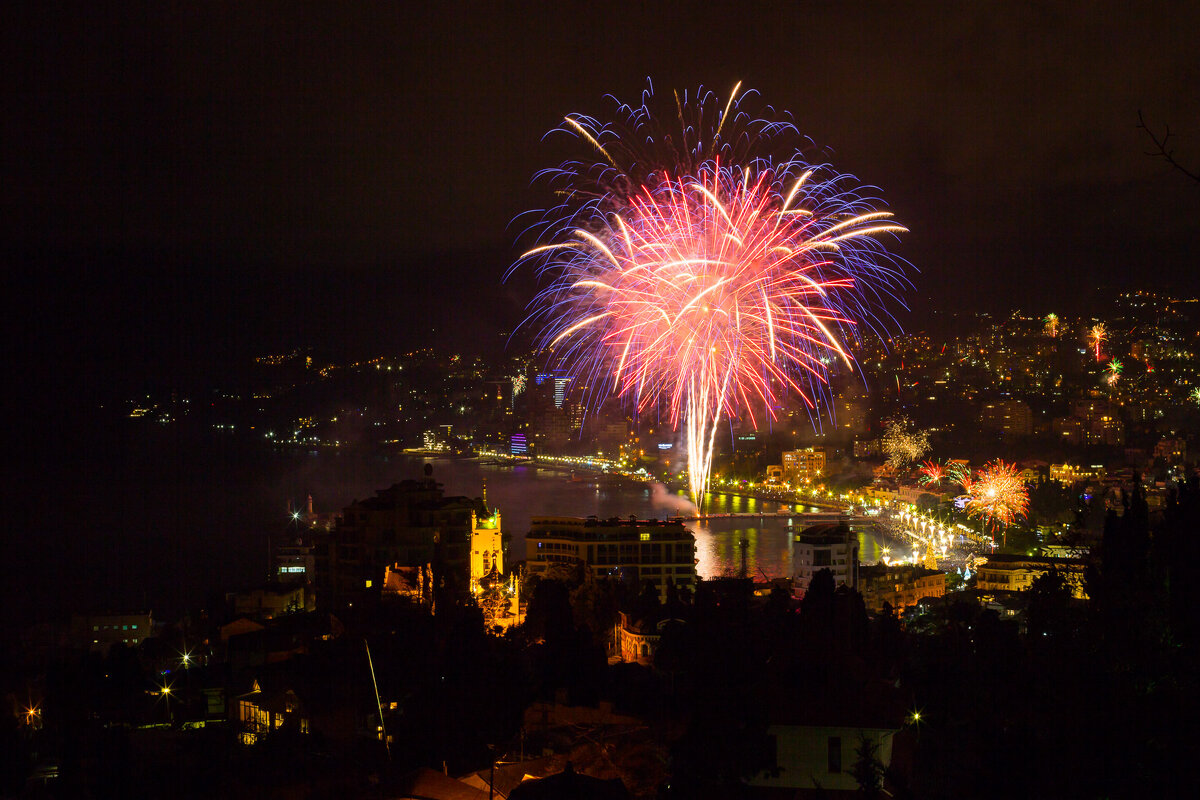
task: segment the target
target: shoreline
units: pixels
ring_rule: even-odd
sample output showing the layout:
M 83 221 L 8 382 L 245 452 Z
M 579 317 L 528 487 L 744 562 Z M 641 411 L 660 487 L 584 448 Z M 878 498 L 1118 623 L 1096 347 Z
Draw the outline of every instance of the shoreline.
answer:
M 491 453 L 471 455 L 461 455 L 450 453 L 429 453 L 430 456 L 456 458 L 508 466 L 529 466 L 570 475 L 578 471 L 605 477 L 610 480 L 635 484 L 639 483 L 660 484 L 673 493 L 686 492 L 687 486 L 680 482 L 659 480 L 652 477 L 642 478 L 630 474 L 609 471 L 608 465 L 597 465 L 593 459 L 580 459 L 581 463 L 563 464 L 545 461 L 536 457 L 506 456 L 502 454 Z M 848 508 L 843 504 L 800 498 L 790 499 L 759 491 L 739 489 L 710 489 L 708 494 L 714 496 L 722 495 L 743 497 L 795 506 L 807 506 L 830 512 L 845 512 Z M 700 514 L 699 519 L 709 516 Z M 419 453 L 405 453 L 413 455 Z

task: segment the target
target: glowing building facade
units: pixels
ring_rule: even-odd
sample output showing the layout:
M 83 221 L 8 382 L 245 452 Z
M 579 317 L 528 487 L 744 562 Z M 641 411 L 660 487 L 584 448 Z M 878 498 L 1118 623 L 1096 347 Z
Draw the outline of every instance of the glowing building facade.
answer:
M 470 554 L 474 519 L 491 517 L 481 498 L 445 497 L 440 484 L 427 474 L 424 480 L 406 480 L 378 492 L 375 497 L 355 502 L 346 508 L 336 530 L 316 538 L 315 556 L 319 599 L 332 608 L 347 604 L 365 595 L 377 595 L 382 589 L 388 568 L 429 566 L 436 584 L 453 592 L 465 593 L 468 587 Z
M 825 473 L 826 459 L 826 454 L 823 448 L 815 448 L 811 447 L 800 450 L 784 451 L 781 456 L 783 476 L 785 480 L 794 484 L 803 483 L 810 483 L 818 479 Z
M 500 575 L 504 574 L 503 543 L 503 535 L 501 531 L 501 517 L 499 511 L 495 511 L 491 516 L 480 518 L 473 511 L 471 517 L 470 572 L 470 586 L 473 593 L 480 589 L 480 580 L 494 570 Z
M 660 599 L 666 600 L 668 583 L 673 582 L 677 588 L 694 589 L 696 580 L 695 563 L 695 540 L 693 534 L 678 520 L 646 520 L 611 518 L 536 517 L 531 520 L 531 529 L 526 539 L 528 568 L 531 573 L 543 573 L 556 564 L 586 564 L 596 577 L 624 578 L 636 585 L 648 580 L 658 588 Z

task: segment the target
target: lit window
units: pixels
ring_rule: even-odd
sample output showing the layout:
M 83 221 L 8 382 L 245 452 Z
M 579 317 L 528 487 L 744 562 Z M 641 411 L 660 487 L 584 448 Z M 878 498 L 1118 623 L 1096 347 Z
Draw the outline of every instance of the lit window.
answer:
M 365 581 L 365 588 L 372 588 L 373 582 L 370 578 Z

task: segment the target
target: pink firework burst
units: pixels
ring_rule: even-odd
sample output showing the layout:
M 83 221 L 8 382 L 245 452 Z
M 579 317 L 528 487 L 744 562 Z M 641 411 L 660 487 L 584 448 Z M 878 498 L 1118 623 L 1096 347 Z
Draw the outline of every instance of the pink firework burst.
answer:
M 664 408 L 672 425 L 685 430 L 690 490 L 699 502 L 707 488 L 718 422 L 723 418 L 747 418 L 752 424 L 771 416 L 785 394 L 799 396 L 815 415 L 820 414 L 830 369 L 839 362 L 853 369 L 853 350 L 863 337 L 886 329 L 884 305 L 905 282 L 900 262 L 887 254 L 878 238 L 906 230 L 850 188 L 848 177 L 792 159 L 776 163 L 765 156 L 751 158 L 735 124 L 717 120 L 712 147 L 693 146 L 672 165 L 653 172 L 622 169 L 624 150 L 578 123 L 572 124 L 603 156 L 603 168 L 576 170 L 586 202 L 580 207 L 562 206 L 563 217 L 546 223 L 541 233 L 547 240 L 521 257 L 535 263 L 544 284 L 534 303 L 540 345 L 590 393 L 586 399 L 594 408 L 614 393 L 642 410 L 655 405 Z M 736 151 L 718 145 L 722 130 L 741 144 Z M 765 137 L 771 124 L 741 125 Z M 744 163 L 726 164 L 726 157 L 744 156 Z

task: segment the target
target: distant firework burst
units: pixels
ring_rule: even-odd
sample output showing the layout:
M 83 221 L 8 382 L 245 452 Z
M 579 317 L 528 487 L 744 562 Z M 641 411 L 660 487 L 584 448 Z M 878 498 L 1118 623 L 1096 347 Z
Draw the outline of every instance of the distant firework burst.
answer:
M 889 419 L 880 443 L 888 466 L 895 470 L 899 470 L 920 459 L 930 448 L 928 431 L 911 430 L 911 421 L 906 417 L 900 416 Z
M 945 475 L 947 480 L 952 483 L 957 483 L 964 487 L 964 491 L 969 491 L 971 479 L 971 471 L 968 465 L 960 461 L 952 461 L 946 463 L 945 470 Z
M 1059 325 L 1059 319 L 1057 315 L 1052 312 L 1045 317 L 1045 333 L 1051 338 L 1056 338 L 1058 333 Z
M 919 470 L 921 477 L 918 479 L 920 484 L 926 486 L 938 485 L 946 476 L 945 469 L 941 464 L 931 460 L 926 460 L 921 466 Z
M 1019 517 L 1026 517 L 1029 501 L 1028 490 L 1015 465 L 997 460 L 988 464 L 964 485 L 968 495 L 967 509 L 968 515 L 981 517 L 990 523 L 1011 524 Z
M 962 461 L 948 461 L 944 463 L 933 460 L 925 460 L 918 469 L 919 474 L 918 483 L 926 487 L 939 486 L 944 482 L 948 484 L 960 484 L 964 486 L 970 486 L 970 471 Z
M 1104 324 L 1101 323 L 1094 326 L 1089 332 L 1089 339 L 1094 350 L 1096 361 L 1102 360 L 1101 349 L 1102 344 L 1107 338 L 1107 330 Z
M 1123 367 L 1122 362 L 1116 359 L 1112 359 L 1106 369 L 1106 376 L 1105 380 L 1110 387 L 1116 385 L 1123 371 Z
M 906 283 L 901 262 L 888 254 L 878 238 L 906 230 L 855 189 L 851 178 L 801 160 L 794 145 L 779 159 L 779 145 L 799 138 L 793 125 L 753 117 L 740 110 L 735 93 L 723 106 L 710 93 L 693 103 L 679 97 L 668 118 L 651 111 L 648 94 L 639 108 L 619 107 L 619 122 L 605 126 L 585 117 L 568 117 L 562 129 L 586 140 L 595 159 L 568 162 L 547 173 L 563 201 L 537 227 L 539 243 L 516 263 L 533 262 L 543 283 L 529 320 L 539 327 L 539 344 L 589 392 L 586 403 L 595 408 L 614 393 L 641 410 L 662 407 L 673 426 L 684 430 L 688 454 L 689 489 L 699 503 L 707 488 L 718 421 L 743 417 L 753 424 L 773 416 L 784 395 L 798 395 L 816 417 L 833 363 L 853 368 L 853 349 L 864 337 L 882 335 L 892 325 L 885 306 Z

